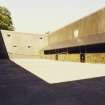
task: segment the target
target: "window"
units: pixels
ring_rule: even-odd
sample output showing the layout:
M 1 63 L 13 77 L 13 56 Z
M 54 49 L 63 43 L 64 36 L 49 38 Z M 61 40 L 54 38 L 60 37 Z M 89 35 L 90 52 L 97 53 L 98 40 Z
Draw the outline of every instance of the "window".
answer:
M 31 48 L 30 44 L 28 47 L 29 48 Z
M 15 44 L 13 47 L 17 47 Z
M 44 38 L 40 37 L 41 40 Z
M 6 35 L 9 37 L 12 35 L 8 34 Z

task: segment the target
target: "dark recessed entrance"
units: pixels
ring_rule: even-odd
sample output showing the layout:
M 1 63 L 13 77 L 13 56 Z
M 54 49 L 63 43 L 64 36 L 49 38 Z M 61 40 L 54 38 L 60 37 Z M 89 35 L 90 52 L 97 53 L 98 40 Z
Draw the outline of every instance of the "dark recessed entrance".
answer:
M 56 60 L 58 60 L 58 55 L 61 54 L 80 54 L 80 62 L 85 62 L 85 54 L 88 53 L 105 53 L 105 43 L 100 43 L 102 44 L 95 44 L 91 45 L 79 46 L 73 47 L 61 48 L 57 49 L 45 50 L 44 53 L 45 54 L 47 55 L 56 54 Z

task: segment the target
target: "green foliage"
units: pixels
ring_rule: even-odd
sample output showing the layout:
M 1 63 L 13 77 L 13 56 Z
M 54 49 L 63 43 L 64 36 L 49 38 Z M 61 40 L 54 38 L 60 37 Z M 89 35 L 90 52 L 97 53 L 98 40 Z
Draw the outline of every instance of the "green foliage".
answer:
M 13 24 L 12 21 L 11 14 L 9 10 L 7 8 L 3 7 L 0 6 L 0 29 L 8 30 L 12 30 L 10 31 L 14 30 Z

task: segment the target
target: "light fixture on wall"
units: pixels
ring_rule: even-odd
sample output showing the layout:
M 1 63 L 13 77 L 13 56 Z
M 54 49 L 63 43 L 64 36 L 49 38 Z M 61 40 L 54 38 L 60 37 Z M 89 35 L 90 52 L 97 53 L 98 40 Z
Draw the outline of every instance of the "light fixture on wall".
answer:
M 74 37 L 77 38 L 78 38 L 79 34 L 79 30 L 77 28 L 74 32 Z

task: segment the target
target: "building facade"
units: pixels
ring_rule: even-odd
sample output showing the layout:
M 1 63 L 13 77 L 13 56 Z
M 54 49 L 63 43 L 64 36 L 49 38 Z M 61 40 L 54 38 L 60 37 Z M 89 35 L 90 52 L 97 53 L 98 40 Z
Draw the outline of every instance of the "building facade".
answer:
M 76 21 L 56 31 L 49 34 L 48 39 L 48 46 L 49 47 L 45 48 L 45 54 L 49 56 L 49 58 L 51 58 L 66 61 L 86 62 L 93 63 L 105 63 L 105 8 L 104 8 L 100 10 L 83 18 Z
M 0 41 L 1 46 L 1 47 L 5 45 L 5 47 L 2 47 L 6 50 L 3 52 L 1 52 L 1 57 L 5 55 L 2 54 L 5 52 L 7 52 L 7 53 L 10 59 L 11 58 L 33 58 L 40 57 L 40 50 L 42 50 L 46 45 L 47 47 L 47 39 L 45 38 L 48 38 L 44 36 L 46 35 L 35 34 L 27 33 L 16 32 L 12 31 L 1 30 L 0 35 L 3 40 L 0 40 L 3 41 L 2 45 Z M 1 51 L 3 51 L 2 48 Z

